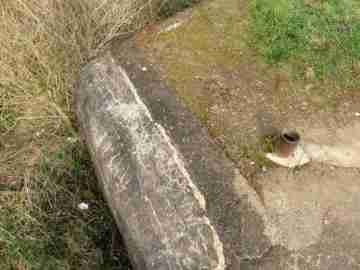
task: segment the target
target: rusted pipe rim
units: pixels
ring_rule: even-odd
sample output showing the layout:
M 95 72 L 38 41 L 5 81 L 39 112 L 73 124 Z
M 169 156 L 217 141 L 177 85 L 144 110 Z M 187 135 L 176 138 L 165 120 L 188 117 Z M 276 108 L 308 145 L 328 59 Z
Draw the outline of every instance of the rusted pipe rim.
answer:
M 298 133 L 295 131 L 291 131 L 289 132 L 283 132 L 281 135 L 281 137 L 284 141 L 285 142 L 289 144 L 296 144 L 300 141 L 300 137 L 299 133 Z
M 275 148 L 275 151 L 280 157 L 287 158 L 291 155 L 292 155 L 296 148 L 300 140 L 300 135 L 295 131 L 291 131 L 285 132 L 284 130 L 278 137 L 274 144 Z

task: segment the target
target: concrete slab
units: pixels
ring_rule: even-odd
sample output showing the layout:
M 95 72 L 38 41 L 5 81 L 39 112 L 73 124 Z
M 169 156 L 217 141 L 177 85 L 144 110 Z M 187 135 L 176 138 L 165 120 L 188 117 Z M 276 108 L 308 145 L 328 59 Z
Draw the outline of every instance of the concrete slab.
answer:
M 261 63 L 245 46 L 246 1 L 224 0 L 205 1 L 193 10 L 185 12 L 165 23 L 148 29 L 125 44 L 114 45 L 113 54 L 129 73 L 131 79 L 136 85 L 155 118 L 166 127 L 185 160 L 189 161 L 189 169 L 203 176 L 194 181 L 206 198 L 210 220 L 214 220 L 216 229 L 224 246 L 226 261 L 229 269 L 303 270 L 318 269 L 324 270 L 351 269 L 360 269 L 360 237 L 359 233 L 360 173 L 357 168 L 340 168 L 334 165 L 348 165 L 352 167 L 357 164 L 359 136 L 359 119 L 355 114 L 360 106 L 360 94 L 352 92 L 327 90 L 320 85 L 310 85 L 306 82 L 292 82 L 284 72 L 279 72 Z M 321 145 L 323 149 L 349 149 L 351 156 L 344 156 L 342 164 L 329 161 L 339 160 L 339 154 L 325 161 L 324 154 L 311 157 L 320 162 L 293 169 L 281 168 L 264 163 L 259 153 L 255 120 L 258 110 L 270 111 L 276 118 L 275 129 L 285 127 L 299 131 L 307 144 Z M 196 160 L 208 159 L 206 168 L 227 174 L 226 180 L 212 182 L 213 177 L 207 174 L 208 170 L 200 166 Z M 223 149 L 228 163 L 222 165 L 211 158 L 225 155 L 211 149 L 214 142 Z M 186 107 L 197 119 L 195 132 L 191 121 L 181 113 L 180 107 Z M 200 138 L 200 125 L 204 127 L 211 137 L 204 146 Z M 202 146 L 193 150 L 193 144 Z M 158 90 L 166 88 L 173 92 Z M 178 96 L 175 103 L 172 95 Z
M 291 171 L 281 168 L 274 169 L 263 177 L 262 188 L 264 207 L 268 216 L 276 226 L 277 230 L 277 237 L 273 239 L 274 246 L 281 246 L 285 253 L 277 253 L 278 248 L 273 248 L 274 254 L 269 257 L 258 262 L 259 265 L 265 264 L 266 268 L 259 267 L 248 264 L 249 269 L 359 269 L 360 236 L 359 232 L 360 220 L 360 197 L 359 172 L 355 169 L 336 169 L 330 170 L 326 165 L 314 164 L 309 166 L 312 170 L 303 170 Z

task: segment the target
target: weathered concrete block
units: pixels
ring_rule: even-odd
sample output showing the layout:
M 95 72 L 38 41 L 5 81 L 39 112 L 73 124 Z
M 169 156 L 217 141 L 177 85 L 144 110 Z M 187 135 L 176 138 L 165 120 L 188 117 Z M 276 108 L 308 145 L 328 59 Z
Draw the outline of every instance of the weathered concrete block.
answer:
M 239 269 L 241 260 L 261 257 L 271 246 L 265 231 L 264 218 L 256 207 L 257 199 L 244 179 L 237 173 L 232 164 L 220 150 L 216 148 L 198 122 L 177 100 L 157 78 L 154 72 L 136 59 L 132 62 L 124 54 L 121 67 L 109 53 L 86 66 L 82 71 L 79 85 L 75 94 L 77 114 L 82 134 L 89 148 L 103 191 L 127 245 L 131 258 L 136 269 Z

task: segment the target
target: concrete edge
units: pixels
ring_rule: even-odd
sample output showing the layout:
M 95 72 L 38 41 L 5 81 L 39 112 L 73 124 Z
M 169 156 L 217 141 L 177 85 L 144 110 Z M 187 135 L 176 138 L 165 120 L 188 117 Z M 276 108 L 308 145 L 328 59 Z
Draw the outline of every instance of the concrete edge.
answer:
M 122 53 L 114 57 L 109 53 L 87 65 L 82 71 L 80 81 L 75 93 L 76 111 L 80 124 L 81 133 L 88 146 L 107 200 L 127 245 L 136 269 L 200 269 L 239 269 L 242 260 L 257 259 L 267 254 L 272 246 L 268 230 L 268 221 L 260 199 L 232 163 L 212 141 L 197 119 L 182 105 L 139 53 L 127 44 L 122 47 Z M 235 183 L 240 177 L 244 191 L 237 190 Z M 175 184 L 175 191 L 169 192 L 165 187 L 170 183 Z

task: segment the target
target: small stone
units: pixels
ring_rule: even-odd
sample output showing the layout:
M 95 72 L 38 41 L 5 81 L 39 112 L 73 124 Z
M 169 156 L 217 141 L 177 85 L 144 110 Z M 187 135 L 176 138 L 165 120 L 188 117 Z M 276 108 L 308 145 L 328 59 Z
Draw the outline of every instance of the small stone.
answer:
M 81 210 L 88 210 L 89 209 L 89 205 L 87 203 L 81 202 L 82 203 L 78 204 L 78 208 Z
M 146 72 L 147 70 L 147 68 L 146 67 L 142 67 L 142 71 Z
M 256 164 L 254 163 L 256 162 L 252 161 L 251 160 L 250 165 L 254 166 Z
M 40 137 L 45 131 L 46 130 L 42 129 L 41 130 L 35 133 L 36 138 L 37 137 Z
M 360 112 L 356 112 L 355 115 L 355 116 L 360 117 Z
M 65 140 L 68 140 L 66 141 L 72 144 L 77 142 L 77 138 L 75 137 L 69 137 Z
M 262 81 L 258 80 L 256 80 L 255 84 L 256 82 L 256 86 L 260 87 L 263 86 L 264 83 Z
M 267 172 L 267 168 L 264 166 L 262 166 L 262 170 L 264 173 Z
M 309 84 L 305 86 L 305 90 L 308 91 L 309 91 L 313 88 L 313 84 Z
M 313 68 L 309 67 L 306 69 L 305 76 L 306 78 L 310 80 L 314 79 L 315 77 L 315 70 L 314 72 Z

